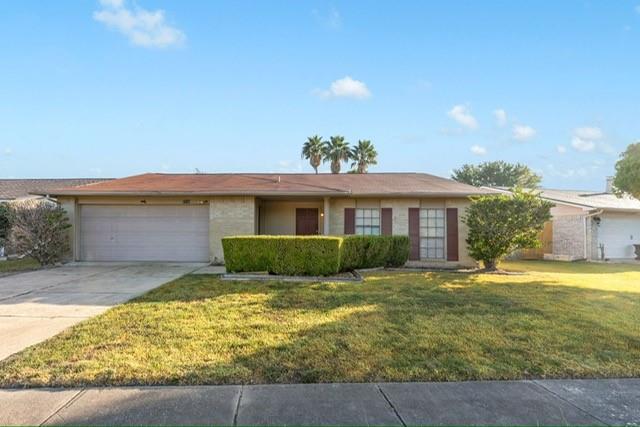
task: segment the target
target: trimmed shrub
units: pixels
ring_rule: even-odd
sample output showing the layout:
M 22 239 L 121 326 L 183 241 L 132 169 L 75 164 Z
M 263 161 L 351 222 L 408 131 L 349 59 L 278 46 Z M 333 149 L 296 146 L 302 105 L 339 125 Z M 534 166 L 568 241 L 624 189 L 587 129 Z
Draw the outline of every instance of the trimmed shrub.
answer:
M 347 271 L 358 269 L 381 267 L 399 267 L 403 265 L 407 262 L 409 254 L 409 240 L 408 236 L 365 236 L 355 235 L 344 237 L 341 254 L 341 271 Z
M 285 275 L 297 275 L 324 276 L 338 273 L 340 265 L 340 254 L 342 242 L 342 238 L 338 237 L 318 236 L 238 236 L 222 238 L 226 270 L 230 272 L 247 272 L 266 271 L 272 274 Z
M 392 242 L 392 246 L 388 257 L 386 265 L 388 267 L 401 267 L 405 265 L 409 258 L 410 250 L 410 241 L 408 236 L 393 236 Z

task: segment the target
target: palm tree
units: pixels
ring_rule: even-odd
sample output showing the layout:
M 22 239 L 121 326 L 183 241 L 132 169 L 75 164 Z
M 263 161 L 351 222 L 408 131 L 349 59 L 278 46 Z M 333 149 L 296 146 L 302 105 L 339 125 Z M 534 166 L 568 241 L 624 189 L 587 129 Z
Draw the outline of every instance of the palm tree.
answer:
M 316 175 L 318 172 L 318 167 L 321 163 L 323 157 L 324 143 L 321 136 L 315 135 L 311 137 L 308 137 L 307 141 L 303 145 L 301 158 L 308 159 L 310 164 L 314 168 Z
M 350 157 L 353 162 L 351 165 L 352 169 L 357 173 L 367 173 L 368 166 L 377 164 L 377 152 L 370 140 L 359 140 L 357 146 L 352 148 L 350 153 Z
M 340 173 L 341 167 L 341 163 L 349 160 L 350 156 L 350 148 L 348 142 L 346 142 L 342 136 L 332 136 L 329 141 L 325 142 L 323 152 L 324 162 L 331 161 L 331 171 L 334 175 Z

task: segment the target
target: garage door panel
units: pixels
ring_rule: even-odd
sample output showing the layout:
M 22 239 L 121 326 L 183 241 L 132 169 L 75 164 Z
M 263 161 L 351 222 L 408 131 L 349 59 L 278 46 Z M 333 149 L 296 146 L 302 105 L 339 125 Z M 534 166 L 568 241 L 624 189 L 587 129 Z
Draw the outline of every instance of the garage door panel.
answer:
M 598 231 L 598 242 L 604 246 L 606 258 L 635 258 L 634 248 L 633 244 L 640 244 L 640 214 L 612 214 L 602 215 Z
M 209 230 L 208 206 L 80 206 L 80 255 L 82 260 L 93 261 L 209 261 Z

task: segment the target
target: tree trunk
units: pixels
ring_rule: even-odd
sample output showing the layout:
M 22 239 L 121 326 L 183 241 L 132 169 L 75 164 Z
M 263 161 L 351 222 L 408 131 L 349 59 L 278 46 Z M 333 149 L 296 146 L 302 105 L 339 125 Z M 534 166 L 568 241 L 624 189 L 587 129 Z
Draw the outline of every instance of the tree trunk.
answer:
M 334 174 L 339 174 L 340 172 L 341 166 L 339 161 L 332 161 L 331 164 L 331 172 Z
M 483 265 L 484 263 L 485 270 L 490 271 L 497 271 L 497 260 L 493 259 L 494 260 L 483 260 Z

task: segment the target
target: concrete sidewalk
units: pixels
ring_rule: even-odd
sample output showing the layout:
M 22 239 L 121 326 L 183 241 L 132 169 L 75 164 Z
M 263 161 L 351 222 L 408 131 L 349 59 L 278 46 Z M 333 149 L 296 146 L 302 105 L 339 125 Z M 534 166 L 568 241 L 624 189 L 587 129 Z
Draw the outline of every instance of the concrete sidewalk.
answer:
M 613 379 L 609 380 L 560 380 L 433 383 L 324 384 L 288 385 L 96 388 L 72 389 L 0 390 L 0 425 L 212 425 L 422 425 L 475 425 L 640 425 L 640 379 Z

